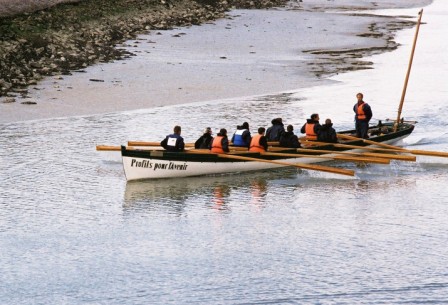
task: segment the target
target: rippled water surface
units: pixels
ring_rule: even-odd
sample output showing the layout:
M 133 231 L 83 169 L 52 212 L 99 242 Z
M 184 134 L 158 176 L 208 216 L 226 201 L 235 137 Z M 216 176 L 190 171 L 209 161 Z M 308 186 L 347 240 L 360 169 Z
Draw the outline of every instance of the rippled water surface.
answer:
M 287 169 L 242 174 L 126 183 L 119 155 L 115 152 L 96 152 L 96 144 L 122 145 L 128 140 L 157 140 L 163 138 L 175 124 L 181 124 L 186 141 L 193 142 L 205 126 L 232 128 L 246 120 L 253 126 L 266 126 L 273 117 L 281 116 L 287 124 L 292 123 L 297 129 L 312 112 L 320 112 L 322 118 L 332 117 L 337 129 L 352 128 L 352 109 L 357 91 L 362 91 L 374 110 L 374 120 L 395 117 L 414 31 L 401 32 L 398 39 L 404 46 L 397 51 L 373 57 L 377 69 L 341 75 L 333 86 L 281 93 L 277 95 L 157 108 L 130 112 L 23 122 L 0 125 L 0 179 L 0 304 L 372 304 L 421 303 L 446 304 L 448 299 L 448 221 L 448 158 L 419 158 L 417 163 L 393 162 L 389 165 L 373 165 L 360 169 L 351 164 L 334 164 L 354 169 L 358 173 L 354 179 L 320 173 Z M 404 111 L 405 117 L 419 122 L 414 133 L 404 141 L 409 148 L 448 151 L 448 133 L 446 119 L 448 108 L 446 40 L 442 39 L 448 30 L 446 4 L 437 1 L 425 11 L 426 25 L 422 28 Z

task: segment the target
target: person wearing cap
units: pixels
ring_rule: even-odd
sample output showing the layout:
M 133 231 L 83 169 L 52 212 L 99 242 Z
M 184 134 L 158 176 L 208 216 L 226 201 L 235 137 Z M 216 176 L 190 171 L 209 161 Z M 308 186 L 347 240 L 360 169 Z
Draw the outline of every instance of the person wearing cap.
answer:
M 205 128 L 203 134 L 195 143 L 195 148 L 198 149 L 208 149 L 213 139 L 212 135 L 212 131 L 210 127 L 206 127 L 208 128 Z
M 160 142 L 160 144 L 165 150 L 170 151 L 175 151 L 173 152 L 180 151 L 184 151 L 185 146 L 184 139 L 180 136 L 181 132 L 181 127 L 176 125 L 173 130 L 173 134 L 167 135 L 165 139 Z
M 288 125 L 287 127 L 287 131 L 280 137 L 279 143 L 281 147 L 294 148 L 300 148 L 301 146 L 298 137 L 294 134 L 292 125 Z
M 279 140 L 281 136 L 285 131 L 284 125 L 282 121 L 282 118 L 276 118 L 271 121 L 272 125 L 272 126 L 267 129 L 266 134 L 267 141 L 279 141 Z
M 321 127 L 318 133 L 317 140 L 323 142 L 333 143 L 337 143 L 338 141 L 336 132 L 331 121 L 331 119 L 326 119 L 325 124 L 321 126 Z
M 268 148 L 267 139 L 264 134 L 266 129 L 263 127 L 259 127 L 258 130 L 258 134 L 252 137 L 251 143 L 250 146 L 249 151 L 254 152 L 263 152 L 267 151 Z
M 233 135 L 231 141 L 232 142 L 234 146 L 243 147 L 249 147 L 251 140 L 251 134 L 249 130 L 249 124 L 245 121 L 241 126 L 239 125 L 238 124 L 237 129 Z
M 307 122 L 303 125 L 301 129 L 301 133 L 305 133 L 306 135 L 306 140 L 316 141 L 319 130 L 321 126 L 319 122 L 319 114 L 315 113 L 311 115 L 310 119 L 307 119 Z
M 229 144 L 227 134 L 227 130 L 223 128 L 222 128 L 215 138 L 213 140 L 209 148 L 210 148 L 211 152 L 216 153 L 224 153 L 229 152 Z
M 358 102 L 354 105 L 353 110 L 355 113 L 355 120 L 356 136 L 364 139 L 369 138 L 368 134 L 369 122 L 372 117 L 372 111 L 370 105 L 369 105 L 363 101 L 363 93 L 357 93 L 356 97 Z

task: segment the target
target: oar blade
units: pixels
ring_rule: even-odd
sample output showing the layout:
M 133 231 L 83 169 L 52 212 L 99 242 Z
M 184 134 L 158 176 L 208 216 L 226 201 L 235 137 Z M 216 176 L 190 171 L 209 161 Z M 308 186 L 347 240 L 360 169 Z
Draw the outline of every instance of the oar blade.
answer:
M 103 145 L 97 145 L 96 148 L 97 151 L 121 151 L 121 147 L 119 146 Z

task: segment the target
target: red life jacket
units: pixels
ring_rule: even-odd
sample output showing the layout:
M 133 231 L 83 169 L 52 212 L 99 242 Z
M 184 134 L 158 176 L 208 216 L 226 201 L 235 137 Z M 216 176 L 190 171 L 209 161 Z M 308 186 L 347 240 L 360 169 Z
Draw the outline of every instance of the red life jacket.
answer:
M 250 145 L 249 151 L 256 152 L 265 152 L 265 148 L 261 145 L 260 144 L 260 140 L 263 135 L 257 134 L 252 138 Z
M 309 140 L 313 140 L 313 141 L 317 140 L 317 135 L 314 131 L 314 129 L 315 123 L 306 123 L 305 129 L 306 135 L 306 139 Z
M 359 106 L 358 104 L 356 115 L 358 120 L 365 120 L 366 118 L 363 108 L 363 107 L 365 103 L 363 101 Z
M 224 149 L 223 151 L 222 142 L 223 136 L 216 136 L 213 140 L 211 148 L 211 152 L 218 153 L 225 153 Z

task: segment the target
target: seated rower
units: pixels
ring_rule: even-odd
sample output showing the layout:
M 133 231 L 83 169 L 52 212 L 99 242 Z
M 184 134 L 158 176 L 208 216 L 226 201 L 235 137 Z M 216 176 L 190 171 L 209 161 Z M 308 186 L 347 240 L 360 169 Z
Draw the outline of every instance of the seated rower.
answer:
M 258 134 L 252 137 L 252 139 L 250 145 L 249 151 L 254 152 L 263 152 L 267 151 L 268 148 L 267 139 L 264 135 L 266 130 L 264 127 L 260 127 L 259 129 L 258 127 Z
M 232 142 L 234 146 L 243 147 L 249 147 L 251 140 L 251 134 L 249 130 L 249 124 L 245 121 L 241 126 L 237 126 L 237 129 L 233 135 L 232 138 L 231 142 Z
M 287 127 L 287 131 L 281 135 L 280 139 L 279 144 L 281 147 L 294 148 L 300 148 L 301 146 L 298 137 L 294 134 L 292 125 L 288 125 Z
M 213 139 L 212 135 L 212 131 L 210 127 L 206 127 L 203 134 L 195 143 L 195 149 L 208 149 Z
M 315 113 L 311 115 L 310 119 L 307 119 L 307 122 L 303 125 L 301 129 L 301 133 L 305 133 L 306 135 L 306 140 L 309 141 L 316 141 L 319 130 L 321 126 L 319 123 L 319 114 Z
M 227 130 L 223 128 L 222 128 L 215 138 L 213 140 L 211 143 L 209 149 L 210 147 L 211 152 L 216 153 L 225 153 L 229 152 L 229 144 L 227 134 Z
M 338 141 L 336 132 L 331 121 L 331 119 L 326 119 L 325 124 L 321 126 L 321 127 L 318 132 L 317 140 L 323 142 L 333 143 L 337 143 Z
M 181 127 L 179 126 L 175 126 L 173 130 L 174 133 L 166 136 L 166 138 L 160 142 L 160 144 L 165 150 L 170 151 L 178 152 L 184 151 L 185 146 L 183 137 L 180 136 L 181 132 Z
M 281 135 L 285 132 L 284 125 L 282 119 L 283 118 L 276 118 L 271 121 L 272 125 L 272 126 L 267 129 L 266 134 L 267 141 L 279 141 Z

